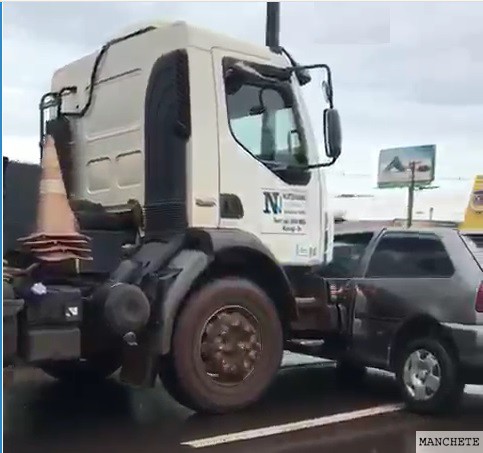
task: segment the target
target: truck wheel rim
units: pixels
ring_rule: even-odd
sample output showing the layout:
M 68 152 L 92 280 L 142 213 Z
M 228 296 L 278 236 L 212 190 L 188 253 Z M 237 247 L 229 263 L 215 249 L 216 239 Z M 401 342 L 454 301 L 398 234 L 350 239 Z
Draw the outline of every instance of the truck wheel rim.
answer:
M 441 383 L 441 367 L 438 360 L 435 355 L 424 349 L 419 349 L 410 354 L 404 365 L 403 379 L 407 391 L 414 400 L 421 401 L 425 401 L 431 399 L 439 390 Z
M 234 305 L 223 307 L 212 315 L 204 325 L 200 340 L 200 354 L 207 375 L 215 382 L 222 385 L 237 385 L 249 377 L 253 372 L 261 354 L 262 346 L 260 326 L 256 317 L 244 307 Z

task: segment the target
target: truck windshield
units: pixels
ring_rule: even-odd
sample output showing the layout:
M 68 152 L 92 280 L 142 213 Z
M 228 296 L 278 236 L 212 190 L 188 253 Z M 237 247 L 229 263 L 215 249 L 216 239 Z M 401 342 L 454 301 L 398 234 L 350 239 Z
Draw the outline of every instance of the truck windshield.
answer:
M 290 95 L 276 85 L 270 86 L 260 86 L 247 83 L 242 85 L 235 91 L 227 94 L 227 104 L 230 127 L 235 139 L 249 152 L 257 158 L 268 163 L 272 162 L 290 165 L 306 165 L 308 160 L 306 148 L 301 129 L 298 125 L 295 108 Z

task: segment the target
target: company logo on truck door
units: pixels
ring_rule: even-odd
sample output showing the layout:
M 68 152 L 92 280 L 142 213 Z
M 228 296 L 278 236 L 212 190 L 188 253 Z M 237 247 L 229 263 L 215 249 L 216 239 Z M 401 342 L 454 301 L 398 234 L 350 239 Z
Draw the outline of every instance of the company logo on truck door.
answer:
M 263 212 L 266 214 L 282 214 L 282 198 L 279 192 L 273 192 L 263 191 L 265 207 Z
M 263 212 L 265 215 L 262 220 L 262 233 L 275 234 L 306 234 L 306 192 L 263 190 Z

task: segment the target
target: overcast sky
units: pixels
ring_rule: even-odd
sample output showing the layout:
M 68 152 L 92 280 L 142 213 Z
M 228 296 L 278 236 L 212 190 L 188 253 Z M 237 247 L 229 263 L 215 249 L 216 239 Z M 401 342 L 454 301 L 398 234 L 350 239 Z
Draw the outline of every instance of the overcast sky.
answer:
M 344 153 L 333 172 L 373 176 L 352 177 L 349 183 L 357 190 L 368 190 L 374 186 L 378 152 L 380 148 L 433 143 L 437 145 L 437 183 L 448 189 L 466 191 L 476 173 L 483 173 L 483 13 L 483 3 L 362 3 L 338 2 L 330 3 L 281 3 L 281 41 L 300 63 L 326 62 L 332 66 L 334 74 L 335 100 L 343 121 Z M 49 89 L 51 75 L 55 69 L 99 47 L 114 34 L 132 23 L 148 19 L 159 20 L 181 19 L 260 44 L 264 43 L 265 3 L 136 3 L 54 3 L 4 3 L 3 80 L 3 150 L 9 157 L 36 161 L 38 152 L 38 102 L 41 94 Z M 313 84 L 305 89 L 315 127 L 321 130 L 323 102 L 318 86 Z M 344 190 L 349 180 L 335 176 L 331 178 L 332 189 Z M 451 182 L 448 178 L 463 178 L 463 183 Z

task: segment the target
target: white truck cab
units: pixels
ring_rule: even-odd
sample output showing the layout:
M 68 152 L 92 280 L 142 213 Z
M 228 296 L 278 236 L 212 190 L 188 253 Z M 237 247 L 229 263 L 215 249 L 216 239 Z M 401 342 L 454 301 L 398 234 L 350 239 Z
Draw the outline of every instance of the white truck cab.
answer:
M 8 289 L 9 316 L 19 322 L 9 323 L 9 365 L 20 361 L 36 365 L 59 380 L 109 376 L 119 368 L 125 384 L 154 387 L 158 375 L 171 395 L 180 403 L 200 412 L 225 413 L 254 403 L 268 387 L 279 369 L 283 351 L 304 338 L 333 338 L 343 332 L 344 321 L 340 309 L 331 302 L 329 284 L 314 272 L 316 267 L 331 258 L 333 219 L 328 206 L 324 174 L 319 168 L 334 164 L 341 152 L 340 116 L 334 108 L 330 69 L 325 64 L 300 67 L 284 49 L 278 45 L 276 33 L 267 33 L 267 48 L 247 44 L 182 22 L 145 25 L 131 29 L 105 44 L 98 53 L 91 54 L 56 71 L 50 91 L 39 102 L 42 164 L 39 169 L 26 168 L 23 164 L 9 163 L 6 217 L 10 250 L 4 253 L 11 276 L 3 282 Z M 323 163 L 299 88 L 310 81 L 309 69 L 322 69 L 327 77 L 322 89 L 328 105 L 324 111 L 325 152 L 328 159 Z M 26 189 L 17 186 L 29 178 L 32 196 L 16 204 L 8 195 Z M 71 219 L 65 226 L 58 221 L 54 232 L 44 219 Z M 267 12 L 276 12 L 277 3 L 268 3 Z M 26 212 L 40 212 L 35 222 Z M 42 295 L 32 291 L 42 283 Z
M 327 193 L 323 171 L 306 167 L 321 160 L 297 78 L 286 57 L 265 47 L 252 45 L 180 22 L 145 25 L 113 39 L 117 42 L 109 47 L 98 66 L 94 88 L 91 93 L 91 78 L 98 54 L 91 54 L 58 70 L 52 79 L 52 92 L 58 92 L 67 87 L 76 87 L 73 91 L 66 90 L 62 97 L 62 113 L 70 115 L 73 132 L 73 165 L 77 172 L 72 182 L 71 197 L 98 203 L 110 210 L 126 210 L 129 200 L 135 200 L 145 207 L 148 229 L 154 216 L 159 217 L 157 229 L 207 228 L 238 229 L 253 234 L 265 244 L 280 263 L 286 265 L 319 264 L 327 251 Z

